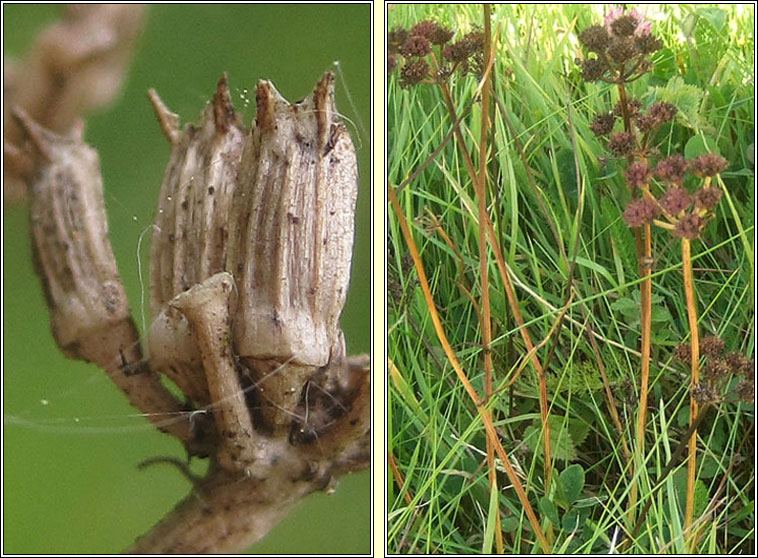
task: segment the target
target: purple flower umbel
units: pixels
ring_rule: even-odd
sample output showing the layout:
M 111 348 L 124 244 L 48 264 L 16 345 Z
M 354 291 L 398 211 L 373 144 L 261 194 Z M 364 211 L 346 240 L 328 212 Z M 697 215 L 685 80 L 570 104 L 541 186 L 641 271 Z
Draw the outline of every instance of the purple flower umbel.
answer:
M 648 198 L 642 198 L 633 201 L 628 204 L 624 212 L 623 217 L 629 226 L 633 228 L 639 227 L 646 223 L 650 222 L 659 215 L 660 209 L 654 201 Z

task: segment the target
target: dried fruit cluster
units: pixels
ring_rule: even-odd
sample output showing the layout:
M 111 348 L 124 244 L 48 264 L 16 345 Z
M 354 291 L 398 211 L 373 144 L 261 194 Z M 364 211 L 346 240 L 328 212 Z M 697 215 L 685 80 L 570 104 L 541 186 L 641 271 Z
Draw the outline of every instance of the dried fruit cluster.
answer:
M 624 210 L 623 218 L 630 227 L 638 227 L 646 223 L 655 223 L 671 231 L 673 236 L 691 240 L 699 236 L 722 196 L 721 189 L 711 185 L 711 179 L 726 168 L 727 162 L 719 155 L 708 153 L 687 161 L 680 155 L 673 155 L 660 160 L 652 172 L 645 160 L 635 162 L 630 165 L 625 174 L 628 186 L 633 189 L 640 189 L 643 193 L 643 197 L 631 201 Z M 706 180 L 691 194 L 684 186 L 684 179 L 687 173 Z M 665 192 L 656 199 L 649 191 L 652 177 L 659 179 L 662 184 L 667 185 Z M 655 220 L 660 217 L 666 218 L 665 222 Z
M 636 10 L 626 13 L 620 6 L 610 10 L 603 25 L 593 25 L 580 33 L 579 39 L 587 52 L 595 56 L 576 60 L 581 65 L 583 78 L 587 81 L 604 81 L 608 83 L 626 83 L 636 80 L 649 70 L 651 66 L 648 56 L 662 48 L 662 42 L 651 33 L 652 23 L 648 21 Z
M 135 406 L 160 429 L 182 440 L 190 455 L 210 456 L 209 475 L 197 483 L 192 494 L 167 518 L 133 547 L 131 552 L 235 552 L 260 538 L 306 494 L 327 487 L 338 475 L 368 467 L 370 456 L 370 389 L 368 356 L 348 358 L 338 320 L 347 294 L 353 241 L 357 175 L 354 146 L 334 106 L 334 76 L 326 73 L 309 97 L 298 103 L 287 103 L 267 80 L 258 83 L 256 123 L 249 131 L 242 125 L 232 105 L 224 76 L 198 124 L 179 129 L 179 120 L 152 91 L 151 98 L 172 151 L 161 188 L 150 258 L 151 324 L 148 336 L 148 356 L 144 358 L 109 242 L 97 153 L 82 142 L 81 127 L 64 137 L 45 130 L 18 108 L 13 115 L 26 136 L 33 245 L 50 312 L 54 337 L 67 356 L 94 362 L 104 369 Z M 178 401 L 159 380 L 162 373 L 182 390 L 185 401 Z
M 400 71 L 400 83 L 403 88 L 427 81 L 444 80 L 456 73 L 470 73 L 480 76 L 483 70 L 483 53 L 484 37 L 481 30 L 471 31 L 455 42 L 450 42 L 454 35 L 453 31 L 431 20 L 425 20 L 416 24 L 409 30 L 397 27 L 388 33 L 388 73 L 393 72 L 402 63 Z
M 706 360 L 706 364 L 702 371 L 702 381 L 692 387 L 693 397 L 700 403 L 716 403 L 725 399 L 724 390 L 729 384 L 732 376 L 736 376 L 741 379 L 732 385 L 732 391 L 738 400 L 748 403 L 752 403 L 754 399 L 755 363 L 754 359 L 749 359 L 737 351 L 725 352 L 725 343 L 721 338 L 712 335 L 701 339 L 699 347 Z M 681 344 L 675 348 L 674 355 L 676 359 L 687 365 L 691 365 L 691 353 L 689 345 Z
M 687 162 L 682 155 L 674 154 L 661 158 L 655 143 L 656 132 L 664 125 L 673 121 L 679 111 L 674 104 L 662 101 L 655 102 L 645 109 L 641 100 L 626 97 L 624 85 L 639 78 L 652 68 L 647 56 L 663 47 L 661 41 L 651 33 L 652 22 L 646 20 L 638 11 L 624 12 L 622 8 L 613 8 L 605 19 L 604 25 L 593 25 L 579 34 L 580 43 L 593 58 L 577 59 L 582 68 L 582 76 L 587 82 L 600 80 L 618 85 L 621 98 L 610 112 L 597 113 L 589 127 L 597 137 L 606 138 L 608 150 L 615 156 L 627 160 L 624 178 L 634 198 L 626 206 L 623 217 L 629 226 L 635 228 L 652 222 L 669 230 L 675 237 L 693 239 L 701 233 L 722 195 L 721 190 L 712 185 L 712 178 L 727 169 L 728 163 L 716 153 L 705 153 Z M 703 180 L 699 187 L 691 194 L 683 184 L 688 174 Z M 652 193 L 656 182 L 665 190 L 657 196 Z M 614 131 L 618 120 L 623 122 L 623 130 Z M 654 166 L 650 160 L 656 158 L 657 162 Z

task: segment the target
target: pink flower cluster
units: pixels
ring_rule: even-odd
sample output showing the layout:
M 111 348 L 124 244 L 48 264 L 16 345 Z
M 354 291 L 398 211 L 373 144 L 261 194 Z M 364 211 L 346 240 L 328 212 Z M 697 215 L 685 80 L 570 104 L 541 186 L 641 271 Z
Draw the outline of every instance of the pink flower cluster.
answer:
M 634 18 L 637 22 L 637 26 L 634 33 L 634 36 L 641 36 L 650 34 L 652 26 L 652 22 L 646 19 L 636 8 L 627 14 L 622 7 L 613 7 L 605 18 L 605 25 L 608 32 L 612 33 L 611 24 L 617 19 L 625 15 L 628 15 Z

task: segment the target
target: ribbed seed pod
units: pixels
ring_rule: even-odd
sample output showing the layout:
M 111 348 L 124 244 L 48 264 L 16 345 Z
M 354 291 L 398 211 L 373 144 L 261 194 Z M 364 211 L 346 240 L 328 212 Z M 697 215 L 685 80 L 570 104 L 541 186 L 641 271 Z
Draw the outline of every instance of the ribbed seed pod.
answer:
M 54 338 L 66 356 L 92 362 L 100 366 L 127 396 L 132 404 L 143 412 L 162 430 L 170 432 L 191 448 L 195 447 L 195 433 L 191 432 L 187 423 L 166 422 L 166 417 L 176 416 L 181 410 L 179 404 L 163 386 L 157 376 L 148 372 L 132 375 L 125 374 L 126 368 L 138 364 L 142 358 L 137 331 L 129 312 L 128 303 L 109 241 L 99 161 L 96 151 L 82 142 L 80 128 L 67 137 L 46 131 L 19 110 L 13 115 L 30 140 L 33 149 L 30 154 L 32 174 L 29 178 L 30 210 L 34 258 L 51 316 L 51 327 Z
M 108 239 L 107 225 L 97 153 L 75 136 L 60 136 L 46 131 L 19 113 L 17 117 L 31 139 L 37 151 L 36 175 L 30 182 L 31 203 L 30 212 L 36 265 L 40 268 L 45 294 L 51 310 L 51 326 L 56 341 L 68 357 L 92 360 L 96 358 L 86 353 L 90 344 L 87 340 L 93 332 L 127 323 L 133 327 L 127 301 Z M 113 363 L 97 362 L 112 367 Z
M 238 304 L 233 326 L 233 339 L 236 352 L 251 370 L 262 392 L 261 400 L 268 422 L 285 423 L 300 398 L 301 388 L 315 367 L 326 365 L 339 331 L 338 321 L 347 294 L 354 233 L 354 214 L 357 191 L 357 171 L 355 151 L 349 134 L 338 118 L 334 102 L 334 75 L 326 73 L 308 98 L 296 104 L 287 103 L 268 81 L 260 81 L 256 93 L 257 112 L 256 124 L 246 142 L 231 208 L 227 268 L 234 276 L 238 290 Z
M 150 279 L 151 313 L 154 318 L 173 297 L 219 272 L 224 270 L 230 206 L 247 130 L 242 125 L 234 112 L 225 75 L 220 80 L 212 102 L 206 107 L 198 125 L 188 124 L 182 132 L 178 131 L 178 118 L 167 110 L 155 93 L 151 91 L 151 100 L 173 149 L 162 183 L 152 240 L 150 262 Z
M 174 297 L 224 270 L 230 206 L 246 131 L 234 113 L 225 75 L 219 81 L 213 100 L 206 108 L 198 125 L 187 125 L 181 133 L 178 128 L 178 117 L 165 107 L 154 91 L 149 93 L 164 133 L 172 144 L 172 152 L 162 184 L 152 238 L 150 262 L 150 286 L 152 322 L 148 338 L 151 367 L 165 374 L 181 388 L 189 398 L 201 405 L 209 404 L 209 395 L 200 356 L 186 320 L 180 311 L 167 305 Z

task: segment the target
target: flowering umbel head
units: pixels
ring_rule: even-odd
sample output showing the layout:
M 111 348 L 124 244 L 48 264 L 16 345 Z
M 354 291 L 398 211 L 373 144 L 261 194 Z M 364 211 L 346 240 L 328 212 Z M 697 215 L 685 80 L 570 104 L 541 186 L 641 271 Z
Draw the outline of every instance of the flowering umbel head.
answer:
M 583 47 L 594 56 L 576 60 L 582 68 L 582 78 L 586 81 L 605 81 L 611 83 L 624 83 L 635 79 L 651 68 L 647 56 L 662 48 L 662 42 L 651 33 L 652 25 L 637 9 L 625 13 L 622 7 L 613 7 L 606 17 L 603 25 L 592 25 L 580 33 L 578 38 Z
M 455 42 L 451 42 L 454 34 L 452 30 L 434 21 L 425 20 L 415 24 L 410 30 L 396 28 L 389 32 L 387 37 L 388 47 L 388 73 L 400 68 L 400 87 L 407 88 L 418 84 L 445 80 L 455 72 L 481 74 L 483 67 L 483 50 L 484 38 L 482 32 L 478 30 L 471 31 Z

